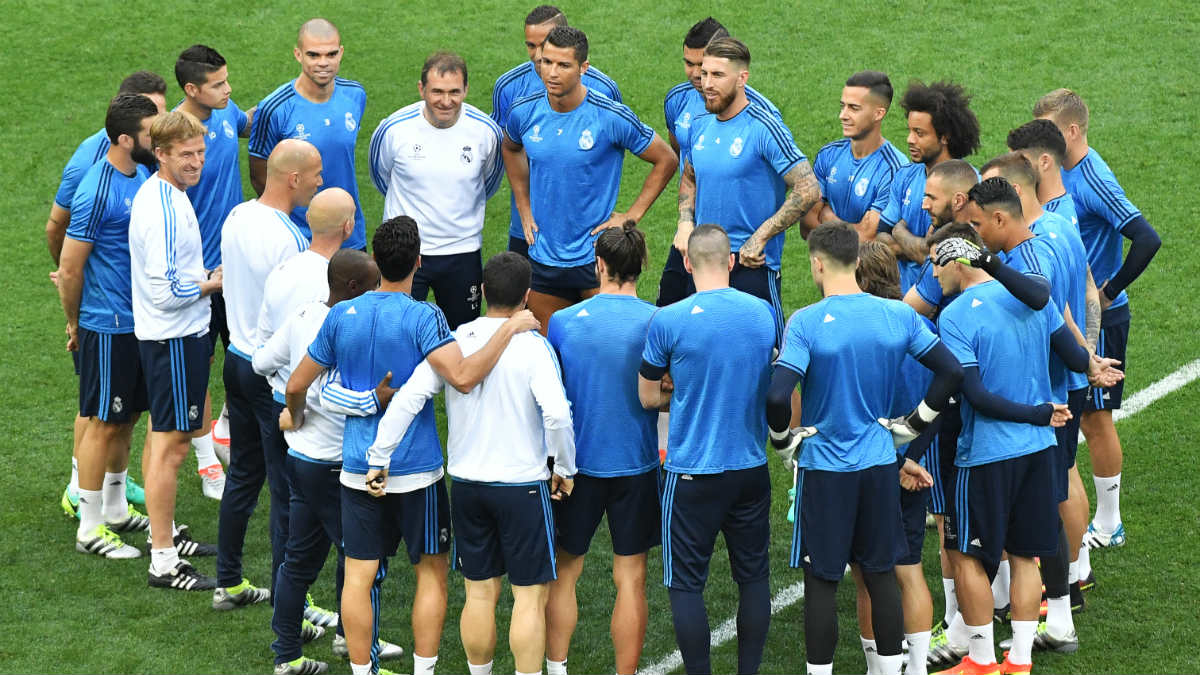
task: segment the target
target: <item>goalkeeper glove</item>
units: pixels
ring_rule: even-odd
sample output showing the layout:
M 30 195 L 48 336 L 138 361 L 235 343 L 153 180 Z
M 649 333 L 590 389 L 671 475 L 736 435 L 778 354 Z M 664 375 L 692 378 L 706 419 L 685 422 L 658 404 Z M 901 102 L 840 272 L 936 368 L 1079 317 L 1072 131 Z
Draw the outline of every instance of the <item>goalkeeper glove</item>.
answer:
M 770 429 L 770 437 L 771 443 L 779 457 L 783 460 L 786 468 L 790 470 L 795 467 L 795 457 L 803 440 L 816 434 L 818 430 L 814 427 L 800 427 L 779 432 Z
M 989 270 L 999 261 L 992 253 L 964 239 L 956 237 L 947 239 L 940 243 L 934 251 L 934 263 L 939 267 L 944 266 L 952 262 L 958 262 L 971 267 Z
M 894 447 L 900 447 L 914 440 L 936 419 L 938 412 L 929 407 L 925 402 L 921 401 L 915 410 L 908 415 L 894 418 L 878 418 L 878 422 L 892 433 Z

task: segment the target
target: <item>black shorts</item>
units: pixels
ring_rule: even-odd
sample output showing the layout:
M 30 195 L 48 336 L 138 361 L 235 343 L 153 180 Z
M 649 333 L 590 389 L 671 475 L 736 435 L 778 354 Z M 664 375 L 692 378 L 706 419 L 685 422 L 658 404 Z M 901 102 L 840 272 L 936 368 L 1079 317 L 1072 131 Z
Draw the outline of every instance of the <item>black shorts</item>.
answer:
M 596 274 L 594 262 L 574 267 L 555 267 L 542 264 L 530 259 L 532 270 L 531 291 L 551 295 L 576 303 L 585 299 L 581 292 L 598 288 L 599 284 Z
M 867 573 L 890 572 L 907 548 L 902 527 L 897 464 L 890 463 L 850 473 L 800 469 L 797 482 L 796 516 L 793 528 L 790 566 L 804 568 L 819 578 L 836 582 L 842 579 L 847 563 L 855 562 Z
M 574 488 L 569 498 L 554 504 L 557 546 L 567 553 L 578 556 L 586 554 L 601 520 L 606 514 L 612 541 L 612 550 L 615 555 L 628 556 L 642 554 L 660 543 L 661 533 L 659 470 L 655 468 L 641 474 L 612 477 L 595 477 L 577 473 L 574 480 Z
M 1061 475 L 1056 475 L 1055 493 L 1059 502 L 1066 501 L 1068 497 L 1069 485 L 1069 471 L 1076 463 L 1081 414 L 1086 402 L 1089 388 L 1082 388 L 1068 392 L 1067 406 L 1073 417 L 1063 427 L 1055 428 L 1056 438 L 1056 452 L 1058 459 L 1057 467 Z
M 416 565 L 422 556 L 446 553 L 450 548 L 450 519 L 448 498 L 444 478 L 421 489 L 403 493 L 389 493 L 382 497 L 373 497 L 365 491 L 341 486 L 341 513 L 344 556 L 359 560 L 380 560 L 397 554 L 401 538 L 405 541 L 410 563 Z
M 207 332 L 199 335 L 163 340 L 140 340 L 138 344 L 140 362 L 145 380 L 153 431 L 196 431 L 201 428 L 213 346 Z
M 215 292 L 210 295 L 211 301 L 211 312 L 209 336 L 214 354 L 215 353 L 218 337 L 227 350 L 230 345 L 230 334 L 228 326 L 226 308 L 222 292 Z
M 528 249 L 529 247 L 528 243 L 523 236 L 513 236 L 510 234 L 508 242 L 508 251 L 517 253 L 527 259 L 529 259 Z
M 730 273 L 730 286 L 734 288 L 763 299 L 770 305 L 776 324 L 777 345 L 781 343 L 784 321 L 781 297 L 781 276 L 779 270 L 772 270 L 765 266 L 754 268 L 744 267 L 737 261 Z M 671 245 L 660 283 L 656 305 L 662 307 L 672 304 L 692 295 L 696 292 L 694 281 L 684 266 L 682 254 Z
M 929 509 L 931 513 L 939 515 L 946 513 L 947 505 L 952 503 L 957 469 L 954 463 L 957 446 L 958 436 L 961 430 L 961 407 L 955 402 L 939 415 L 935 423 L 937 427 L 937 436 L 926 452 L 924 465 L 933 478 L 933 486 L 930 490 Z
M 1109 309 L 1102 314 L 1101 330 L 1097 346 L 1097 354 L 1103 357 L 1114 358 L 1121 362 L 1120 368 L 1128 375 L 1127 346 L 1130 323 L 1130 309 L 1128 304 L 1118 307 Z M 1124 378 L 1109 388 L 1089 387 L 1085 410 L 1090 411 L 1120 409 L 1122 401 Z
M 731 577 L 739 584 L 764 579 L 769 575 L 770 509 L 770 477 L 766 464 L 758 467 L 712 474 L 685 474 L 667 471 L 662 492 L 662 530 L 664 586 L 682 591 L 702 592 L 706 584 L 710 562 L 717 534 L 723 533 L 731 567 Z
M 1002 552 L 1021 557 L 1051 556 L 1057 552 L 1059 519 L 1053 483 L 1056 454 L 1053 447 L 1025 455 L 971 467 L 959 467 L 955 501 L 945 516 L 946 530 L 946 547 L 951 548 L 950 529 L 955 529 L 955 550 L 979 559 L 987 569 L 993 569 L 999 564 Z
M 414 274 L 411 296 L 420 301 L 427 300 L 429 289 L 433 290 L 436 303 L 443 311 L 450 329 L 454 331 L 459 325 L 479 318 L 481 305 L 482 264 L 480 251 L 458 254 L 421 256 L 421 265 Z
M 148 409 L 147 391 L 138 352 L 138 341 L 134 333 L 120 334 L 101 333 L 79 326 L 77 351 L 79 378 L 79 414 L 83 417 L 96 417 L 105 423 L 124 424 L 134 421 L 138 414 Z
M 508 575 L 510 585 L 528 586 L 546 583 L 557 578 L 553 536 L 554 522 L 547 483 L 543 481 L 515 484 L 481 483 L 452 479 L 453 500 L 451 506 L 455 535 L 453 561 L 456 568 L 469 580 L 479 581 Z

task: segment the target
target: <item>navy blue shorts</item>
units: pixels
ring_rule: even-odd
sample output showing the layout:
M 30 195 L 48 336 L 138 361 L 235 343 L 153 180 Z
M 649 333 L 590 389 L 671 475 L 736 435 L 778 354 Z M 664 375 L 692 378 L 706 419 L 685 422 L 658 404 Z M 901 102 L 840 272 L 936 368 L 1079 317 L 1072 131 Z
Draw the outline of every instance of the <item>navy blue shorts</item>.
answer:
M 360 560 L 380 560 L 397 554 L 401 538 L 405 542 L 410 563 L 416 565 L 423 555 L 434 555 L 448 552 L 450 547 L 450 511 L 444 478 L 424 488 L 403 493 L 389 493 L 382 497 L 373 497 L 365 491 L 341 486 L 341 509 L 343 548 L 345 557 Z
M 921 563 L 926 529 L 926 516 L 929 503 L 930 489 L 923 489 L 916 492 L 900 489 L 900 504 L 904 535 L 905 548 L 895 565 L 916 565 Z
M 452 488 L 454 498 L 451 504 L 455 534 L 453 561 L 456 568 L 469 580 L 479 581 L 508 575 L 510 585 L 528 586 L 546 583 L 557 578 L 553 536 L 554 519 L 546 481 L 516 484 L 482 483 L 453 479 Z
M 1076 458 L 1081 415 L 1087 399 L 1089 387 L 1068 392 L 1067 406 L 1073 417 L 1064 426 L 1055 429 L 1057 455 L 1059 459 L 1058 467 L 1061 475 L 1056 476 L 1055 493 L 1059 502 L 1066 501 L 1068 497 L 1069 487 L 1069 470 L 1076 465 Z
M 529 258 L 528 249 L 528 243 L 523 236 L 514 236 L 510 235 L 508 242 L 508 251 L 517 253 L 527 259 Z
M 414 299 L 425 301 L 432 288 L 436 303 L 443 312 L 451 330 L 479 317 L 481 305 L 482 264 L 480 251 L 458 254 L 421 256 L 421 265 L 415 272 L 411 295 Z
M 207 332 L 199 335 L 163 340 L 139 340 L 138 347 L 141 365 L 145 380 L 153 431 L 196 431 L 201 429 L 213 347 Z
M 765 266 L 754 268 L 743 267 L 740 262 L 736 262 L 730 273 L 730 286 L 734 288 L 763 299 L 770 305 L 776 322 L 777 344 L 781 343 L 784 320 L 781 298 L 781 276 L 778 270 L 772 270 Z M 696 292 L 694 281 L 684 266 L 683 255 L 671 245 L 659 286 L 659 293 L 655 305 L 662 307 L 672 304 L 692 295 Z
M 731 577 L 739 584 L 767 578 L 769 574 L 770 510 L 771 490 L 769 473 L 766 464 L 757 467 L 714 474 L 684 474 L 666 471 L 662 496 L 662 530 L 664 585 L 673 589 L 692 592 L 704 591 L 717 533 L 723 534 L 731 566 Z
M 209 336 L 213 352 L 214 352 L 219 338 L 227 349 L 230 344 L 230 338 L 225 301 L 221 292 L 215 292 L 210 295 L 211 301 L 211 312 Z
M 530 259 L 532 269 L 531 290 L 536 292 L 555 296 L 576 303 L 586 298 L 582 292 L 597 288 L 599 284 L 596 274 L 594 262 L 574 267 L 555 267 L 541 264 Z
M 935 423 L 937 427 L 937 436 L 926 452 L 924 466 L 931 474 L 934 484 L 930 490 L 929 511 L 937 516 L 946 513 L 947 506 L 952 503 L 957 470 L 954 464 L 958 438 L 961 428 L 961 410 L 958 404 L 954 403 L 941 413 Z
M 1057 552 L 1059 518 L 1053 483 L 1057 458 L 1054 448 L 1050 447 L 1027 455 L 971 467 L 960 467 L 958 471 L 955 502 L 946 515 L 946 547 L 951 548 L 950 530 L 952 524 L 956 533 L 954 549 L 978 559 L 988 568 L 994 568 L 999 564 L 1002 552 L 1021 557 L 1051 556 Z
M 124 424 L 133 422 L 140 413 L 148 409 L 147 391 L 138 351 L 138 341 L 134 333 L 122 334 L 99 333 L 80 326 L 77 333 L 78 343 L 79 399 L 79 415 L 85 417 L 96 417 L 105 423 Z
M 659 484 L 659 470 L 655 468 L 641 474 L 613 477 L 597 477 L 576 473 L 574 480 L 574 488 L 569 498 L 554 504 L 557 546 L 568 553 L 577 556 L 586 554 L 601 519 L 607 514 L 613 554 L 625 556 L 642 554 L 661 542 L 661 524 Z
M 855 562 L 867 573 L 890 573 L 907 548 L 902 527 L 897 464 L 892 463 L 852 472 L 836 472 L 800 469 L 797 484 L 796 514 L 793 530 L 790 567 L 803 567 L 819 578 L 836 582 L 842 579 L 847 563 Z
M 1102 315 L 1101 330 L 1097 346 L 1097 354 L 1102 357 L 1114 358 L 1121 362 L 1120 368 L 1128 375 L 1127 352 L 1127 344 L 1131 317 L 1129 304 L 1120 307 L 1107 309 Z M 1111 387 L 1105 388 L 1089 387 L 1085 411 L 1105 410 L 1115 410 L 1121 407 L 1124 379 Z

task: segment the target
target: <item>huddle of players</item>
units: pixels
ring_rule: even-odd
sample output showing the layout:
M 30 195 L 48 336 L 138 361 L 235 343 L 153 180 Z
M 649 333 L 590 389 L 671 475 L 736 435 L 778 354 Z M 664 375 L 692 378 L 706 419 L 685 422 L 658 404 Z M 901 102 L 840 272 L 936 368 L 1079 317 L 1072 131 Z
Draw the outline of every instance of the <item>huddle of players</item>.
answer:
M 1072 229 L 1036 213 L 1068 192 L 1053 180 L 1064 161 L 1088 162 L 1073 184 L 1091 188 L 1091 228 L 1101 217 L 1136 243 L 1124 267 L 1115 235 L 1088 247 L 1105 299 L 1117 299 L 1157 249 L 1157 239 L 1086 144 L 1086 107 L 1067 91 L 1038 102 L 1052 122 L 1027 124 L 1009 137 L 1016 154 L 988 164 L 1001 178 L 970 187 L 956 161 L 978 145 L 978 127 L 958 86 L 915 84 L 905 96 L 912 166 L 879 134 L 892 89 L 882 73 L 857 73 L 842 94 L 843 139 L 823 148 L 811 169 L 773 105 L 746 85 L 750 51 L 710 18 L 693 27 L 683 45 L 688 78 L 665 101 L 670 147 L 619 103 L 615 85 L 587 65 L 587 39 L 554 8 L 542 6 L 525 19 L 531 60 L 497 80 L 493 121 L 465 103 L 466 64 L 441 52 L 425 63 L 420 102 L 385 119 L 372 140 L 372 177 L 385 196 L 385 221 L 372 240 L 377 271 L 363 255 L 328 259 L 363 226 L 353 189 L 316 192 L 361 122 L 362 87 L 336 76 L 342 50 L 335 28 L 320 19 L 304 24 L 296 50 L 303 74 L 260 103 L 251 132 L 251 181 L 262 196 L 224 218 L 224 267 L 202 260 L 209 244 L 183 191 L 210 174 L 205 145 L 247 131 L 250 116 L 207 126 L 179 112 L 155 118 L 136 95 L 113 100 L 103 187 L 133 173 L 124 256 L 132 255 L 131 319 L 112 311 L 111 325 L 76 318 L 81 331 L 99 332 L 93 377 L 81 377 L 81 416 L 137 415 L 138 377 L 113 385 L 112 353 L 143 361 L 154 429 L 145 460 L 151 523 L 161 523 L 152 547 L 151 585 L 214 590 L 214 608 L 232 608 L 272 597 L 240 577 L 241 539 L 264 477 L 271 485 L 278 672 L 321 672 L 325 665 L 299 656 L 304 597 L 331 542 L 345 542 L 345 581 L 338 630 L 355 672 L 373 670 L 390 645 L 377 639 L 378 589 L 400 538 L 406 540 L 418 580 L 413 606 L 416 672 L 432 671 L 444 617 L 449 520 L 469 593 L 462 630 L 472 672 L 489 672 L 500 577 L 508 571 L 515 598 L 511 640 L 519 672 L 563 671 L 576 616 L 574 588 L 591 535 L 606 510 L 614 538 L 614 642 L 619 673 L 636 669 L 645 628 L 645 553 L 661 538 L 677 636 L 689 673 L 708 670 L 708 628 L 702 593 L 716 532 L 725 532 L 739 588 L 739 671 L 756 672 L 769 623 L 767 482 L 762 428 L 769 418 L 773 443 L 799 455 L 792 565 L 805 567 L 808 659 L 812 673 L 829 669 L 837 633 L 832 594 L 847 562 L 856 562 L 869 602 L 880 672 L 899 672 L 901 633 L 910 641 L 910 669 L 924 670 L 931 611 L 910 612 L 899 525 L 900 488 L 932 487 L 948 503 L 945 533 L 957 586 L 946 587 L 964 611 L 932 655 L 961 656 L 960 633 L 991 627 L 978 596 L 1006 548 L 1012 561 L 1014 641 L 1005 672 L 1021 672 L 1035 638 L 1054 648 L 1069 637 L 1028 619 L 1031 557 L 1063 555 L 1044 532 L 1005 533 L 1006 511 L 1020 504 L 1023 522 L 1047 524 L 1048 483 L 1066 499 L 1067 473 L 1042 450 L 1056 444 L 1034 428 L 1079 417 L 1047 403 L 1088 387 L 1065 373 L 1090 370 L 1092 384 L 1113 385 L 1120 374 L 1061 335 L 1097 336 L 1100 327 L 1080 294 L 1088 264 L 1064 243 Z M 174 473 L 197 426 L 211 350 L 205 296 L 221 288 L 224 268 L 229 334 L 225 373 L 234 451 L 222 506 L 216 582 L 177 557 L 184 528 L 172 528 Z M 635 299 L 636 278 L 646 260 L 644 240 L 634 226 L 665 186 L 681 164 L 679 227 L 660 288 L 659 311 Z M 414 119 L 444 130 L 475 124 L 475 142 L 436 156 L 480 167 L 468 189 L 395 190 L 430 177 L 410 161 L 427 157 L 403 130 Z M 803 218 L 811 234 L 812 276 L 828 298 L 792 317 L 772 375 L 771 356 L 783 333 L 779 272 L 784 230 Z M 857 296 L 858 241 L 878 234 L 873 254 L 901 258 L 898 288 L 915 308 L 938 318 L 948 351 L 910 309 Z M 499 154 L 513 186 L 515 251 L 478 268 L 483 203 L 498 185 Z M 1052 343 L 1062 382 L 1007 382 L 1000 367 Z M 526 423 L 528 445 L 506 437 L 507 464 L 466 439 L 496 421 L 496 409 Z M 627 213 L 615 213 L 621 159 L 626 148 L 655 166 Z M 429 398 L 446 382 L 453 506 L 449 506 Z M 650 528 L 643 514 L 658 510 L 653 411 L 672 409 L 659 527 Z M 896 436 L 923 431 L 907 452 L 934 472 L 903 461 L 900 481 L 882 479 L 898 462 L 876 417 L 913 412 L 888 424 Z M 127 549 L 110 531 L 89 537 L 81 520 L 80 549 L 120 558 Z M 410 299 L 419 282 L 461 313 L 454 335 L 440 311 Z M 907 354 L 937 374 L 923 400 L 913 378 L 897 378 Z M 292 122 L 321 97 L 351 109 L 318 123 Z M 223 60 L 206 54 L 197 91 L 216 83 L 229 101 Z M 973 639 L 961 672 L 995 671 L 989 631 L 986 655 Z M 964 432 L 950 432 L 949 398 L 962 379 Z M 439 233 L 450 193 L 478 195 Z M 88 524 L 121 524 L 104 491 L 102 520 L 89 505 Z M 1105 336 L 1121 350 L 1121 316 L 1106 314 Z M 112 387 L 124 387 L 134 404 L 84 407 L 85 398 L 117 403 Z M 137 166 L 149 147 L 160 165 L 152 181 Z M 541 440 L 558 455 L 550 489 Z M 88 286 L 104 275 L 92 270 L 75 307 L 90 308 Z M 794 389 L 801 382 L 799 430 L 792 432 Z M 906 517 L 924 512 L 924 499 L 906 498 Z M 546 325 L 552 346 L 522 330 Z M 628 379 L 641 362 L 637 402 Z M 371 289 L 378 272 L 381 292 L 339 304 Z M 479 281 L 490 310 L 478 317 Z M 374 324 L 412 328 L 384 336 Z M 272 238 L 248 233 L 273 222 Z M 935 455 L 957 436 L 957 452 Z M 614 414 L 640 422 L 613 426 Z M 67 241 L 90 242 L 78 229 Z

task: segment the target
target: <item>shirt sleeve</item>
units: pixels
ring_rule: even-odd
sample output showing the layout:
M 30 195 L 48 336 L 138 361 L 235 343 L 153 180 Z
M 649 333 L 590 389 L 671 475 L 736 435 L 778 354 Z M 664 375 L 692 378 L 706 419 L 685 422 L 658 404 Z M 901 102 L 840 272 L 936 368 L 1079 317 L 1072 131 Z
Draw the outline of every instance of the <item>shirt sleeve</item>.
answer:
M 891 186 L 894 174 L 894 170 L 889 165 L 880 173 L 879 178 L 872 187 L 874 194 L 868 210 L 882 214 L 886 210 L 890 203 L 890 198 Z
M 823 149 L 817 153 L 813 163 L 813 173 L 819 185 L 821 197 L 827 201 L 828 189 L 827 183 L 829 168 L 829 157 L 830 153 Z
M 333 369 L 325 372 L 324 376 L 320 381 L 318 391 L 318 400 L 322 408 L 331 412 L 347 416 L 368 417 L 374 415 L 378 412 L 379 402 L 374 389 L 363 391 L 354 390 L 344 386 L 341 382 L 341 375 L 339 370 Z
M 264 107 L 265 99 L 258 106 L 255 116 L 255 121 L 252 127 L 248 145 L 248 156 L 266 160 L 274 147 L 283 137 L 280 109 L 284 104 L 276 106 Z
M 390 463 L 391 454 L 404 438 L 411 424 L 429 399 L 442 389 L 442 381 L 427 361 L 421 361 L 408 380 L 394 395 L 378 425 L 375 440 L 368 449 L 367 454 L 368 465 L 373 468 L 387 467 Z
M 1140 210 L 1129 201 L 1124 191 L 1111 171 L 1098 172 L 1092 162 L 1085 162 L 1080 169 L 1090 192 L 1088 203 L 1089 208 L 1102 217 L 1114 229 L 1119 231 L 1134 218 L 1141 214 Z
M 954 316 L 943 312 L 938 321 L 939 333 L 942 341 L 963 367 L 978 366 L 978 359 L 973 344 L 972 336 L 959 326 Z M 952 307 L 959 303 L 952 303 Z
M 70 220 L 66 233 L 67 237 L 79 241 L 94 243 L 100 224 L 103 220 L 105 205 L 105 195 L 97 193 L 97 181 L 82 180 L 74 190 L 73 200 L 69 200 Z
M 802 329 L 803 320 L 800 311 L 796 311 L 789 319 L 785 327 L 782 348 L 776 361 L 776 365 L 782 365 L 802 375 L 805 374 L 811 358 L 810 347 Z
M 498 125 L 487 125 L 492 134 L 489 151 L 483 165 L 483 170 L 485 194 L 485 199 L 490 199 L 499 189 L 504 172 L 504 166 L 501 151 L 503 133 Z
M 668 368 L 673 344 L 672 332 L 661 310 L 652 315 L 642 356 L 643 361 L 659 368 Z
M 291 326 L 295 324 L 294 318 L 268 338 L 264 344 L 258 346 L 253 355 L 252 366 L 255 372 L 262 376 L 269 376 L 290 363 Z M 260 331 L 259 336 L 264 335 Z
M 783 124 L 764 110 L 757 119 L 761 122 L 762 126 L 759 135 L 759 148 L 761 155 L 772 167 L 778 175 L 783 176 L 799 163 L 806 160 L 805 156 L 796 145 L 789 129 Z
M 441 309 L 434 305 L 427 303 L 421 303 L 427 315 L 417 331 L 418 348 L 423 357 L 427 357 L 431 352 L 448 343 L 454 341 L 454 337 L 449 328 Z
M 507 86 L 500 85 L 498 81 L 492 92 L 492 110 L 491 117 L 502 129 L 506 127 L 506 124 L 509 117 L 508 113 L 511 103 L 509 91 Z
M 151 304 L 161 309 L 170 309 L 186 307 L 202 298 L 198 280 L 180 278 L 175 261 L 179 213 L 172 202 L 162 203 L 163 227 L 149 227 L 144 243 L 144 267 L 143 272 L 148 281 Z
M 512 110 L 510 106 L 506 113 L 506 121 L 501 125 L 506 135 L 510 141 L 518 145 L 523 145 L 522 135 L 525 115 L 523 110 Z
M 563 386 L 558 361 L 549 343 L 541 338 L 535 338 L 540 345 L 537 352 L 531 355 L 530 390 L 542 413 L 545 443 L 549 456 L 555 457 L 555 472 L 568 477 L 576 474 L 574 432 L 570 407 Z
M 234 116 L 234 125 L 238 135 L 244 134 L 247 130 L 247 126 L 250 122 L 248 114 L 235 104 L 231 99 L 228 104 L 232 109 Z
M 337 324 L 342 312 L 338 306 L 334 306 L 326 316 L 315 338 L 308 348 L 307 353 L 310 358 L 319 365 L 327 369 L 337 367 L 336 350 L 336 342 Z
M 935 308 L 940 307 L 943 299 L 943 293 L 940 284 L 933 275 L 932 270 L 932 262 L 927 259 L 923 264 L 920 272 L 920 276 L 915 286 L 917 293 L 926 303 Z
M 55 197 L 55 204 L 65 209 L 71 208 L 74 196 L 81 180 L 90 167 L 84 165 L 73 155 L 64 168 L 61 177 L 60 184 Z
M 369 165 L 371 178 L 374 185 L 381 194 L 386 196 L 388 189 L 388 183 L 395 155 L 388 132 L 390 127 L 389 120 L 385 118 L 379 125 L 372 135 L 369 147 Z
M 621 105 L 618 113 L 611 116 L 610 128 L 619 146 L 628 150 L 634 154 L 641 155 L 651 143 L 655 135 L 654 130 L 644 123 L 627 106 Z
M 939 339 L 928 327 L 925 320 L 911 307 L 903 303 L 898 303 L 908 324 L 909 338 L 907 352 L 915 359 L 919 359 L 931 350 Z
M 890 233 L 895 225 L 901 220 L 901 208 L 903 196 L 900 192 L 903 188 L 901 181 L 895 180 L 896 176 L 893 172 L 893 176 L 887 191 L 888 195 L 888 200 L 884 210 L 880 212 L 880 219 L 878 225 L 878 232 Z

